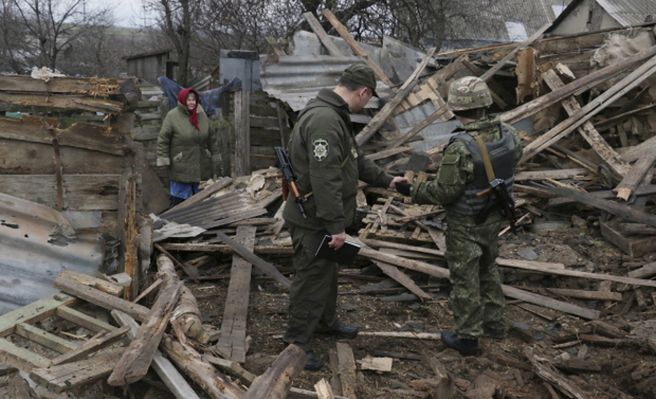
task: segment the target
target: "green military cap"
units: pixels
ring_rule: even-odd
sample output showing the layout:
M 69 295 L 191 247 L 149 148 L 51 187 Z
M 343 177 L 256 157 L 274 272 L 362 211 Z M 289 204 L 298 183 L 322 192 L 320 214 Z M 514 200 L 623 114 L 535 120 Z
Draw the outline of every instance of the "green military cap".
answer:
M 352 83 L 362 85 L 372 90 L 374 96 L 378 97 L 378 94 L 376 92 L 376 80 L 375 75 L 373 71 L 369 66 L 364 63 L 359 62 L 351 65 L 343 72 L 339 81 Z

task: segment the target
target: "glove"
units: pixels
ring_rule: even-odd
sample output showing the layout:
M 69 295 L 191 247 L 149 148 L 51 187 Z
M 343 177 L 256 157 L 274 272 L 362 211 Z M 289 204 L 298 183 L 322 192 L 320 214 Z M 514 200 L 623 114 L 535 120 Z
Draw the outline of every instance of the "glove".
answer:
M 398 182 L 395 185 L 396 190 L 401 194 L 406 196 L 410 196 L 411 186 L 412 185 L 408 183 Z

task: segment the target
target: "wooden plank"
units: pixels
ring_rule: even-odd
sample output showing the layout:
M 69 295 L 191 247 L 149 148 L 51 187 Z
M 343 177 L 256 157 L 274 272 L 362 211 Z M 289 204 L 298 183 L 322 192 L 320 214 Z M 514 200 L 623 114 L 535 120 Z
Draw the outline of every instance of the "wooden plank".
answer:
M 124 95 L 120 89 L 122 84 L 126 83 L 126 80 L 122 80 L 109 78 L 98 78 L 100 77 L 87 78 L 53 77 L 48 80 L 35 79 L 26 75 L 0 75 L 0 91 L 4 92 L 25 93 L 40 93 L 46 95 L 54 93 L 73 93 L 95 97 L 106 97 L 120 95 Z
M 99 333 L 115 331 L 116 327 L 88 315 L 75 309 L 71 308 L 68 306 L 59 306 L 55 312 L 56 316 L 71 322 L 88 330 Z
M 338 374 L 339 374 L 342 387 L 342 395 L 350 399 L 356 399 L 357 382 L 356 371 L 356 365 L 353 352 L 351 348 L 347 343 L 341 342 L 337 342 L 336 345 L 337 356 L 339 365 L 339 369 Z
M 117 191 L 119 176 L 110 174 L 86 175 L 63 175 L 64 207 L 70 210 L 117 210 Z M 0 175 L 0 184 L 4 193 L 54 207 L 56 202 L 56 183 L 54 175 L 6 175 Z
M 605 140 L 590 121 L 586 121 L 579 129 L 579 133 L 587 141 L 594 150 L 618 176 L 625 176 L 628 171 L 628 164 L 622 160 L 620 156 Z M 553 69 L 543 73 L 543 79 L 552 91 L 562 88 L 564 84 Z M 582 109 L 579 103 L 573 96 L 563 100 L 561 104 L 566 111 L 570 116 Z M 571 73 L 564 65 L 560 65 L 560 67 Z
M 422 73 L 435 52 L 435 48 L 431 48 L 426 56 L 404 83 L 399 90 L 394 95 L 360 132 L 356 136 L 356 141 L 358 145 L 361 145 L 368 141 L 383 125 L 387 119 L 391 116 L 394 110 L 405 98 L 416 84 L 420 74 Z M 326 11 L 331 12 L 328 10 L 323 10 Z
M 193 243 L 189 244 L 181 243 L 165 243 L 161 246 L 168 251 L 197 252 L 217 252 L 226 254 L 235 253 L 234 249 L 230 246 L 225 244 L 212 244 L 198 243 L 200 244 Z M 293 248 L 290 246 L 268 245 L 254 245 L 253 254 L 269 255 L 273 254 L 282 255 L 289 255 L 293 254 Z
M 550 274 L 557 275 L 605 281 L 610 281 L 633 285 L 651 287 L 656 287 L 656 281 L 651 280 L 639 279 L 628 277 L 586 272 L 555 268 L 546 268 L 534 265 L 527 261 L 509 259 L 497 258 L 497 263 L 499 266 L 510 267 Z
M 639 85 L 656 71 L 656 57 L 653 57 L 641 65 L 603 93 L 586 104 L 586 105 L 566 119 L 530 143 L 525 147 L 523 156 L 519 163 L 524 162 L 578 128 L 591 119 L 595 115 Z
M 200 399 L 194 390 L 170 361 L 162 355 L 158 349 L 153 356 L 153 363 L 152 367 L 173 395 L 178 399 Z M 135 320 L 128 315 L 122 312 L 113 310 L 111 313 L 113 318 L 123 327 L 129 327 L 129 335 L 132 339 L 136 336 L 139 326 Z
M 218 231 L 216 234 L 219 239 L 229 246 L 240 256 L 255 266 L 267 275 L 272 278 L 286 288 L 290 287 L 291 283 L 274 265 L 257 256 L 242 245 L 236 241 L 227 236 L 225 233 Z
M 47 318 L 53 314 L 58 307 L 65 305 L 69 305 L 75 303 L 75 298 L 64 294 L 58 293 L 46 298 L 36 301 L 24 306 L 6 313 L 0 317 L 0 337 L 4 337 L 13 333 L 15 325 L 19 323 L 27 323 L 39 321 Z
M 30 375 L 36 382 L 43 384 L 52 392 L 59 393 L 73 389 L 105 377 L 110 373 L 122 352 L 122 348 L 117 348 L 101 353 L 97 354 L 92 358 L 75 362 L 63 364 L 56 366 L 46 367 L 33 369 Z
M 255 379 L 244 396 L 244 399 L 260 399 L 264 398 L 271 399 L 285 399 L 290 389 L 293 380 L 303 369 L 305 365 L 307 356 L 305 350 L 295 344 L 290 344 L 282 351 L 268 369 L 262 374 Z
M 552 179 L 556 180 L 567 179 L 574 179 L 578 180 L 589 172 L 584 168 L 570 168 L 568 169 L 542 170 L 534 170 L 518 172 L 515 176 L 515 181 L 540 180 L 545 180 Z
M 77 349 L 79 345 L 75 343 L 53 334 L 27 323 L 20 323 L 16 325 L 15 334 L 22 337 L 37 343 L 47 348 L 60 353 L 65 353 Z
M 555 288 L 546 288 L 547 291 L 554 294 L 569 297 L 581 299 L 591 300 L 612 301 L 622 301 L 622 294 L 618 292 L 604 291 L 593 291 L 573 289 Z
M 625 205 L 614 202 L 601 199 L 596 196 L 586 192 L 582 192 L 560 187 L 546 187 L 544 188 L 560 196 L 570 198 L 585 205 L 594 207 L 628 220 L 634 221 L 634 222 L 647 224 L 656 228 L 656 216 L 649 213 L 638 210 Z
M 70 280 L 75 281 L 81 284 L 98 289 L 102 291 L 115 296 L 119 296 L 123 292 L 123 287 L 106 280 L 102 279 L 86 274 L 74 271 L 70 269 L 66 269 L 60 273 L 61 278 Z
M 646 179 L 644 178 L 652 168 L 656 159 L 656 152 L 651 152 L 641 157 L 624 176 L 621 182 L 614 188 L 617 193 L 617 198 L 627 201 L 636 190 L 643 180 L 651 180 L 650 178 Z M 650 181 L 646 181 L 648 184 Z
M 445 103 L 445 108 L 439 108 L 419 123 L 417 124 L 409 131 L 393 143 L 390 147 L 394 148 L 395 147 L 400 146 L 404 144 L 434 122 L 439 120 L 444 121 L 451 119 L 453 117 L 453 113 L 447 108 Z
M 384 82 L 389 87 L 395 86 L 382 69 L 362 47 L 350 34 L 345 26 L 337 18 L 330 9 L 326 8 L 322 13 L 325 17 L 335 29 L 336 31 L 349 46 L 355 54 L 363 58 L 367 64 L 371 67 L 378 79 Z
M 44 357 L 26 349 L 18 346 L 4 338 L 0 338 L 0 361 L 5 364 L 15 367 L 21 370 L 30 370 L 36 367 L 48 367 L 50 364 L 50 360 Z
M 146 320 L 149 309 L 143 306 L 113 296 L 91 287 L 86 286 L 73 282 L 57 278 L 54 283 L 55 287 L 86 301 L 92 303 L 105 309 L 112 310 L 114 309 L 122 311 L 140 321 Z
M 401 146 L 399 147 L 391 148 L 374 153 L 368 154 L 364 157 L 371 160 L 378 160 L 383 159 L 408 151 L 412 150 L 412 147 L 408 146 Z
M 237 255 L 233 255 L 228 291 L 226 299 L 219 340 L 213 348 L 225 358 L 242 363 L 246 361 L 246 329 L 250 289 L 252 264 Z M 256 226 L 239 226 L 236 232 L 236 240 L 249 250 L 253 250 L 255 240 Z
M 79 110 L 117 114 L 124 111 L 125 105 L 121 102 L 104 99 L 99 99 L 87 97 L 79 95 L 68 95 L 62 94 L 48 95 L 26 94 L 17 94 L 0 92 L 0 103 L 16 105 L 22 107 L 37 107 L 50 108 Z
M 221 369 L 226 372 L 228 372 L 238 377 L 245 383 L 249 385 L 255 380 L 256 376 L 247 370 L 242 367 L 238 362 L 232 360 L 228 360 L 214 356 L 206 354 L 204 354 L 202 359 Z
M 373 261 L 383 272 L 385 274 L 400 284 L 421 299 L 430 299 L 433 297 L 424 291 L 419 287 L 415 283 L 411 278 L 401 271 L 396 267 L 392 265 L 377 261 Z
M 320 23 L 312 12 L 307 12 L 302 14 L 308 23 L 310 27 L 314 32 L 317 36 L 330 55 L 335 56 L 345 56 L 341 51 L 331 39 Z
M 129 285 L 125 289 L 123 295 L 125 299 L 130 300 L 136 296 L 140 283 L 140 272 L 138 250 L 139 252 L 139 237 L 138 216 L 139 209 L 138 186 L 139 175 L 127 167 L 119 183 L 119 199 L 118 208 L 121 245 L 123 256 L 123 271 L 128 274 L 131 280 Z
M 60 146 L 87 150 L 121 156 L 126 154 L 123 137 L 106 126 L 95 124 L 77 123 L 66 129 L 54 129 Z M 38 144 L 52 145 L 52 136 L 45 127 L 42 117 L 24 115 L 21 119 L 15 119 L 0 117 L 0 138 L 11 140 L 28 142 Z
M 234 176 L 240 176 L 249 175 L 251 171 L 250 158 L 250 139 L 250 92 L 247 90 L 241 90 L 234 93 L 234 121 L 235 149 L 233 162 L 234 172 Z
M 79 360 L 94 352 L 98 352 L 105 347 L 114 343 L 121 339 L 128 331 L 129 327 L 115 328 L 113 332 L 102 332 L 84 342 L 75 349 L 53 359 L 51 363 L 53 365 L 57 365 Z

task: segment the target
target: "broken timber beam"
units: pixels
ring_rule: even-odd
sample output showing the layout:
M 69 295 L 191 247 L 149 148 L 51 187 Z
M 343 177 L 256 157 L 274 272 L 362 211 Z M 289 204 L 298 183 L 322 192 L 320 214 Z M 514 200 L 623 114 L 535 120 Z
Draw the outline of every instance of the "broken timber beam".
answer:
M 397 92 L 393 96 L 391 100 L 386 103 L 383 107 L 356 136 L 356 143 L 360 146 L 365 143 L 382 127 L 385 122 L 392 114 L 395 109 L 407 96 L 412 90 L 416 84 L 419 76 L 423 71 L 432 57 L 435 51 L 435 48 L 431 48 L 422 62 L 417 66 L 412 74 L 408 78 Z
M 312 12 L 305 12 L 303 16 L 311 28 L 319 39 L 323 45 L 328 51 L 330 55 L 335 56 L 344 56 L 344 55 L 332 40 L 324 29 L 321 24 Z
M 525 162 L 538 153 L 552 145 L 582 125 L 611 104 L 650 77 L 656 70 L 656 57 L 652 57 L 603 93 L 591 101 L 579 110 L 533 141 L 525 147 L 523 156 L 520 160 L 521 163 Z
M 617 74 L 625 71 L 634 64 L 641 62 L 650 57 L 656 55 L 656 46 L 653 46 L 621 61 L 598 70 L 573 81 L 567 84 L 562 88 L 539 97 L 531 101 L 502 114 L 500 117 L 503 122 L 513 124 L 522 120 L 570 96 L 580 94 L 590 89 L 607 80 Z
M 245 394 L 244 399 L 282 399 L 286 398 L 291 386 L 293 380 L 303 369 L 305 365 L 307 356 L 304 349 L 294 344 L 291 344 L 281 352 L 269 368 L 261 375 L 255 378 L 253 383 Z
M 330 23 L 342 38 L 349 46 L 355 54 L 363 58 L 367 64 L 371 67 L 377 77 L 386 84 L 390 88 L 394 85 L 382 69 L 361 46 L 350 34 L 347 29 L 339 20 L 332 11 L 326 8 L 322 12 L 324 16 Z
M 373 261 L 383 272 L 385 274 L 404 287 L 421 299 L 430 299 L 433 297 L 427 293 L 418 286 L 416 284 L 413 280 L 395 266 L 378 261 Z
M 619 154 L 611 147 L 596 129 L 589 120 L 579 127 L 579 132 L 583 138 L 587 141 L 594 150 L 606 163 L 617 176 L 624 176 L 627 174 L 629 167 L 627 163 L 623 161 Z M 564 84 L 552 68 L 543 74 L 543 80 L 549 86 L 552 91 L 564 87 Z M 562 100 L 562 105 L 570 117 L 582 108 L 574 96 Z M 568 68 L 562 64 L 561 67 Z
M 582 192 L 561 187 L 543 187 L 547 190 L 561 196 L 570 198 L 585 205 L 599 209 L 620 217 L 624 219 L 633 221 L 639 223 L 643 223 L 651 226 L 656 227 L 656 216 L 652 214 L 635 209 L 625 205 L 610 201 L 605 200 L 586 192 Z
M 170 361 L 161 354 L 158 349 L 154 354 L 152 367 L 166 386 L 177 399 L 200 399 L 198 395 Z M 112 317 L 117 321 L 119 325 L 130 328 L 129 335 L 133 340 L 136 335 L 139 326 L 135 320 L 128 315 L 122 312 L 115 310 L 111 312 Z
M 182 283 L 171 281 L 170 277 L 164 277 L 164 287 L 159 291 L 158 296 L 147 318 L 139 328 L 134 338 L 119 360 L 107 381 L 110 385 L 117 386 L 130 384 L 140 380 L 146 375 L 165 330 L 168 325 L 171 315 L 180 295 Z
M 539 39 L 546 30 L 553 24 L 548 23 L 543 26 L 526 40 L 517 44 L 508 54 L 499 61 L 491 68 L 482 75 L 480 77 L 483 81 L 487 82 L 508 62 L 514 57 L 520 49 L 530 46 L 535 40 Z
M 615 189 L 617 193 L 617 198 L 628 201 L 631 196 L 642 182 L 649 179 L 645 179 L 645 177 L 651 169 L 656 161 L 656 152 L 651 152 L 644 155 L 639 159 L 624 176 L 624 178 Z
M 243 398 L 244 390 L 215 369 L 212 365 L 201 358 L 201 355 L 188 345 L 184 345 L 165 334 L 162 340 L 161 347 L 166 354 L 181 370 L 185 372 L 190 379 L 196 383 L 213 399 L 239 399 Z
M 572 314 L 588 319 L 596 319 L 601 315 L 599 311 L 578 306 L 573 304 L 560 301 L 540 295 L 531 293 L 523 290 L 505 285 L 502 288 L 506 296 L 553 309 Z M 380 252 L 367 247 L 362 247 L 359 252 L 359 255 L 369 259 L 374 259 L 387 263 L 417 271 L 440 278 L 449 279 L 449 273 L 448 269 L 422 262 Z

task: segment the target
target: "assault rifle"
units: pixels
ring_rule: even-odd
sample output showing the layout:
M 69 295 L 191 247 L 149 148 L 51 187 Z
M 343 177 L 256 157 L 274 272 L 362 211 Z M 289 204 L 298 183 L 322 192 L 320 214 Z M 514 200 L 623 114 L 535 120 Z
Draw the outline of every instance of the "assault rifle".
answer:
M 496 178 L 490 182 L 490 187 L 476 194 L 479 196 L 494 195 L 495 201 L 490 202 L 476 218 L 476 223 L 482 223 L 487 217 L 490 212 L 497 204 L 500 208 L 503 216 L 509 219 L 510 225 L 513 231 L 515 231 L 516 214 L 515 211 L 515 203 L 512 197 L 508 191 L 504 179 Z
M 307 200 L 300 192 L 296 183 L 297 177 L 294 171 L 286 151 L 283 147 L 277 146 L 274 149 L 277 161 L 277 165 L 282 173 L 283 183 L 282 187 L 283 193 L 283 197 L 286 201 L 290 191 L 303 217 L 307 218 L 303 203 Z

